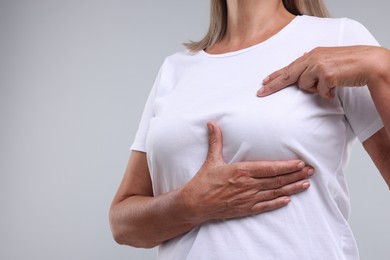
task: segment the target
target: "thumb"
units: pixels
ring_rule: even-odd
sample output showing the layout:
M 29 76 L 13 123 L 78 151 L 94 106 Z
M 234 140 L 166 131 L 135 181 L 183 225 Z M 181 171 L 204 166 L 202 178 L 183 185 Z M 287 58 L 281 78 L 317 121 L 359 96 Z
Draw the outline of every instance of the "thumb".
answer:
M 216 123 L 212 121 L 211 121 L 207 123 L 208 131 L 208 151 L 206 159 L 206 162 L 208 162 L 223 161 L 222 154 L 222 146 L 223 148 L 222 141 L 222 133 L 220 129 Z

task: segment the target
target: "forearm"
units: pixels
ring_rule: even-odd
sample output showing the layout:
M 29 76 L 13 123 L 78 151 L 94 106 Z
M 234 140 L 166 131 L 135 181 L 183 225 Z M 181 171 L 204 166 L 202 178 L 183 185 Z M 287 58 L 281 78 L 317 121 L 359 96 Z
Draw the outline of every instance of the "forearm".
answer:
M 187 232 L 197 225 L 190 221 L 190 210 L 184 204 L 181 199 L 180 191 L 178 190 L 156 197 L 132 196 L 112 206 L 110 213 L 110 218 L 111 228 L 115 239 L 118 243 L 138 247 L 151 248 L 167 240 Z

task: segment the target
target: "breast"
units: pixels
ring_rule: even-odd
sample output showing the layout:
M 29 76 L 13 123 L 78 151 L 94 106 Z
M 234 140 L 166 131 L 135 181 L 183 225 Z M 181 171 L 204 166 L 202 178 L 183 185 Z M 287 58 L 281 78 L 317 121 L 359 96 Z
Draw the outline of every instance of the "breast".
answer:
M 156 117 L 152 119 L 151 125 L 148 137 L 148 151 L 151 165 L 159 165 L 157 170 L 154 166 L 155 178 L 161 178 L 160 182 L 170 180 L 165 189 L 177 188 L 187 182 L 198 170 L 206 159 L 208 141 L 207 128 L 207 121 L 215 121 L 221 128 L 223 135 L 223 155 L 225 162 L 230 163 L 242 161 L 303 159 L 312 164 L 316 161 L 333 162 L 329 167 L 333 168 L 337 167 L 338 161 L 333 159 L 342 157 L 342 134 L 346 131 L 347 125 L 341 105 L 337 98 L 331 101 L 322 99 L 318 96 L 306 93 L 292 86 L 270 96 L 263 98 L 256 97 L 256 86 L 236 88 L 228 92 L 216 89 L 209 91 L 192 89 L 187 91 L 180 90 L 156 101 Z

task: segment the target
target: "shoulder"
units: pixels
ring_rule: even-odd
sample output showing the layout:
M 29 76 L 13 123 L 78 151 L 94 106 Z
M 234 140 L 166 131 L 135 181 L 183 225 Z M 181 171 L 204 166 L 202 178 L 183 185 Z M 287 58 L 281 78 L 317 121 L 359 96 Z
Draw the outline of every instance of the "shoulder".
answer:
M 195 53 L 185 50 L 184 51 L 180 51 L 172 54 L 170 55 L 165 58 L 161 68 L 162 72 L 166 74 L 167 73 L 172 75 L 170 76 L 174 76 L 171 74 L 176 74 L 182 72 L 182 71 L 187 69 L 195 64 L 201 59 L 202 59 L 202 55 L 200 51 Z
M 304 26 L 316 27 L 333 28 L 341 28 L 347 25 L 347 26 L 358 27 L 365 27 L 357 21 L 354 20 L 349 18 L 338 18 L 320 17 L 304 15 L 303 15 L 298 18 L 303 22 L 300 23 Z
M 164 61 L 164 64 L 166 64 L 166 66 L 183 65 L 183 63 L 190 62 L 192 62 L 201 56 L 201 52 L 191 52 L 187 50 L 183 50 L 172 54 L 166 57 Z
M 338 38 L 338 45 L 378 45 L 378 43 L 365 26 L 359 22 L 355 20 L 348 18 L 324 18 L 304 15 L 300 17 L 301 21 L 301 29 L 316 31 L 316 32 L 327 36 L 331 34 Z
M 175 84 L 179 79 L 183 72 L 184 71 L 189 69 L 192 65 L 196 63 L 195 60 L 199 58 L 199 53 L 193 53 L 186 51 L 181 51 L 172 54 L 166 57 L 163 62 L 161 66 L 157 77 L 155 82 L 156 96 L 162 96 L 171 92 L 176 84 Z

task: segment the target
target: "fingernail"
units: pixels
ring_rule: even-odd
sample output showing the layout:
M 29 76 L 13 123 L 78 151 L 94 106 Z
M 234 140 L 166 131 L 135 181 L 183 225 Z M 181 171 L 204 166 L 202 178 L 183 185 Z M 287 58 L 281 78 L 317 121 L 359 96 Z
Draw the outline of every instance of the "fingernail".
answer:
M 265 92 L 265 90 L 263 86 L 262 88 L 257 91 L 257 95 L 260 96 Z
M 288 204 L 291 200 L 292 199 L 288 197 L 286 198 L 282 201 L 286 204 Z
M 315 169 L 310 168 L 308 171 L 308 175 L 311 176 L 313 175 L 315 171 L 313 170 Z
M 305 182 L 302 184 L 302 188 L 306 189 L 309 188 L 310 184 L 309 182 Z
M 305 163 L 302 161 L 298 163 L 298 168 L 302 169 L 303 167 L 304 169 Z

